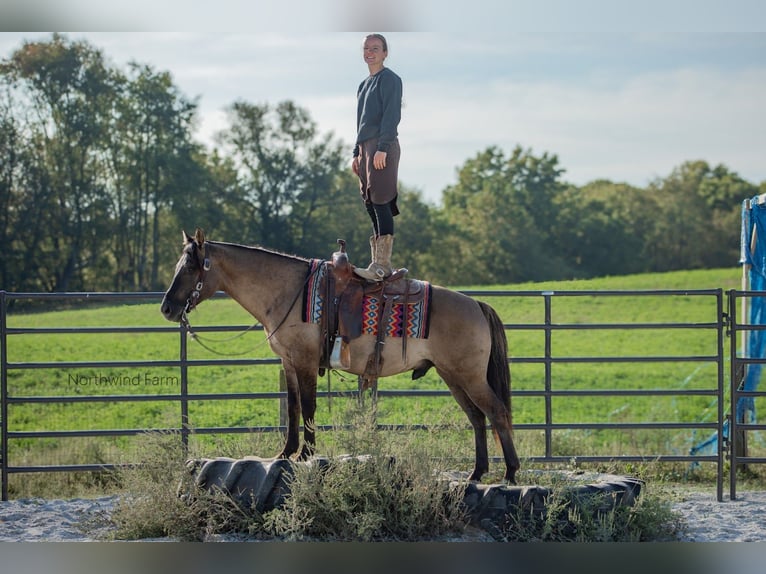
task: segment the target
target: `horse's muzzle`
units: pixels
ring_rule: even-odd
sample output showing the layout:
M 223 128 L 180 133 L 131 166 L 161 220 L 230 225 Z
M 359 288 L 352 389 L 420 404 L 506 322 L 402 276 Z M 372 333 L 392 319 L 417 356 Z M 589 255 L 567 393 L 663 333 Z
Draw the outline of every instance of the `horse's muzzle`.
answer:
M 162 315 L 168 320 L 174 322 L 180 322 L 182 316 L 185 309 L 185 304 L 177 305 L 172 302 L 165 296 L 162 301 L 160 308 Z

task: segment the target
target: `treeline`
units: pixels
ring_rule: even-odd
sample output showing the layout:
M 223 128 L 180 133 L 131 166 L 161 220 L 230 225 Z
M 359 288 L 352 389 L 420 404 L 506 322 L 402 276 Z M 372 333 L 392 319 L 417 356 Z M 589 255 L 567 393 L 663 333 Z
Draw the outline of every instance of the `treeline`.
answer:
M 352 261 L 366 265 L 369 221 L 360 204 L 357 184 L 349 168 L 348 143 L 319 132 L 308 111 L 289 101 L 273 104 L 235 101 L 228 107 L 228 126 L 219 134 L 218 147 L 210 151 L 192 139 L 198 105 L 181 94 L 169 74 L 135 62 L 122 71 L 108 64 L 102 52 L 89 44 L 54 34 L 48 42 L 27 42 L 0 63 L 0 263 L 0 288 L 11 291 L 164 290 L 178 257 L 182 230 L 203 227 L 211 239 L 259 245 L 308 257 L 329 257 L 340 237 L 347 241 Z M 491 284 L 736 265 L 739 248 L 739 205 L 743 199 L 766 191 L 766 182 L 754 185 L 723 166 L 690 160 L 643 189 L 603 180 L 580 187 L 566 183 L 556 155 L 518 148 L 507 151 L 491 146 L 464 162 L 455 184 L 444 189 L 442 205 L 432 205 L 402 182 L 394 263 L 409 268 L 412 275 L 446 285 Z

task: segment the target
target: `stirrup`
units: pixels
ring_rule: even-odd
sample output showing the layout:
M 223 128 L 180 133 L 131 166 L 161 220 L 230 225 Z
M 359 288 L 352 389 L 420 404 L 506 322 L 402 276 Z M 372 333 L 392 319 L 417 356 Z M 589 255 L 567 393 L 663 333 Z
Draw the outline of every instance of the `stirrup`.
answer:
M 371 263 L 368 268 L 355 268 L 353 273 L 369 281 L 381 282 L 391 275 L 391 270 L 377 263 Z
M 350 351 L 347 345 L 344 344 L 341 336 L 336 336 L 333 346 L 330 359 L 330 367 L 338 369 L 347 369 L 351 367 L 350 355 Z
M 405 277 L 408 273 L 408 268 L 398 268 L 400 269 L 393 270 L 392 274 L 385 278 L 385 282 L 394 282 Z

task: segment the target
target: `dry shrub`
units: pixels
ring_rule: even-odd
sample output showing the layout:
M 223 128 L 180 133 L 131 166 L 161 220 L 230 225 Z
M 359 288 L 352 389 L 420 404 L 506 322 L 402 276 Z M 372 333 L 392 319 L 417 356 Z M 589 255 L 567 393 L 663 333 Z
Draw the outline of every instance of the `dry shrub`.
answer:
M 330 454 L 328 466 L 310 465 L 297 467 L 291 480 L 290 493 L 282 507 L 265 515 L 265 528 L 274 535 L 293 540 L 331 540 L 354 541 L 431 539 L 462 532 L 467 521 L 462 506 L 462 489 L 448 490 L 439 473 L 440 458 L 435 453 L 433 437 L 421 434 L 404 436 L 377 430 L 373 411 L 351 407 L 344 412 L 344 430 L 340 430 L 335 444 L 347 452 Z
M 505 524 L 492 533 L 497 539 L 509 542 L 543 541 L 552 542 L 617 542 L 670 541 L 677 540 L 686 527 L 681 515 L 673 511 L 670 502 L 642 493 L 632 506 L 615 504 L 615 493 L 576 494 L 571 488 L 562 487 L 553 489 L 548 497 L 543 511 L 520 508 L 514 513 L 508 515 Z
M 186 541 L 200 541 L 222 533 L 240 534 L 258 530 L 259 518 L 256 514 L 241 508 L 228 496 L 219 491 L 207 492 L 194 487 L 191 476 L 186 469 L 187 454 L 179 433 L 152 432 L 146 434 L 141 451 L 141 463 L 120 471 L 121 481 L 129 492 L 119 498 L 111 518 L 115 528 L 114 537 L 120 539 L 140 539 L 168 537 Z M 181 497 L 178 492 L 194 493 L 189 496 Z

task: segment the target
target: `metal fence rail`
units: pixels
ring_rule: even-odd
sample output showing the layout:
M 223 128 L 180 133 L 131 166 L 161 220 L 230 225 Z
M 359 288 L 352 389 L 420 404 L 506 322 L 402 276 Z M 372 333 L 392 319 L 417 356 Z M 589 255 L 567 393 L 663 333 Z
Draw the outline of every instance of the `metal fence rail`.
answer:
M 727 315 L 723 311 L 723 293 L 721 289 L 706 290 L 602 291 L 464 291 L 468 296 L 484 298 L 501 297 L 530 298 L 540 300 L 543 306 L 543 321 L 536 323 L 505 324 L 507 331 L 535 330 L 543 333 L 543 348 L 539 357 L 509 357 L 511 364 L 540 364 L 544 370 L 543 388 L 539 390 L 513 390 L 513 397 L 537 397 L 544 401 L 544 418 L 539 422 L 513 425 L 516 429 L 543 431 L 545 444 L 543 456 L 527 457 L 530 462 L 568 463 L 571 456 L 555 456 L 553 446 L 553 432 L 564 430 L 636 430 L 649 429 L 684 430 L 706 429 L 718 433 L 718 453 L 712 456 L 671 454 L 641 455 L 599 455 L 576 457 L 583 462 L 633 461 L 708 462 L 717 465 L 717 500 L 722 500 L 725 448 L 722 431 L 724 420 L 724 340 Z M 8 474 L 30 472 L 88 471 L 114 467 L 108 464 L 21 466 L 9 459 L 9 441 L 29 438 L 59 438 L 136 435 L 151 430 L 177 430 L 187 442 L 190 431 L 189 401 L 255 399 L 285 399 L 286 392 L 191 394 L 188 388 L 188 370 L 195 367 L 228 365 L 253 366 L 279 363 L 279 359 L 226 359 L 192 360 L 187 357 L 187 334 L 178 326 L 156 327 L 64 327 L 56 328 L 8 327 L 9 303 L 21 300 L 57 300 L 91 302 L 161 301 L 162 293 L 13 293 L 0 291 L 0 428 L 1 432 L 0 457 L 2 476 L 2 500 L 8 499 Z M 78 333 L 152 333 L 178 332 L 178 360 L 119 361 L 14 362 L 8 355 L 7 338 L 24 334 L 68 335 Z M 89 403 L 134 401 L 173 401 L 179 404 L 179 426 L 175 429 L 136 429 L 19 431 L 9 427 L 8 410 L 16 405 L 35 403 Z M 8 393 L 8 371 L 49 368 L 77 369 L 85 368 L 168 367 L 179 370 L 180 386 L 178 394 L 120 395 L 14 396 Z M 600 363 L 678 362 L 714 363 L 717 369 L 716 386 L 702 389 L 553 389 L 553 364 Z M 657 329 L 666 330 L 682 329 L 705 330 L 717 334 L 707 354 L 682 356 L 553 356 L 552 337 L 556 331 L 633 330 Z M 648 422 L 554 423 L 553 398 L 586 396 L 601 397 L 658 397 L 709 396 L 716 404 L 716 421 L 700 422 L 667 421 Z M 605 323 L 555 323 L 552 318 L 553 301 L 578 297 L 646 297 L 701 297 L 710 299 L 711 313 L 716 319 L 709 322 Z M 263 427 L 230 427 L 194 428 L 194 434 L 209 434 L 284 431 L 284 423 Z M 387 397 L 431 397 L 450 396 L 447 390 L 376 390 L 372 390 L 375 400 Z M 241 331 L 253 328 L 246 326 L 215 326 L 194 329 L 198 331 Z M 420 428 L 424 426 L 414 422 L 410 425 L 378 425 L 383 429 Z M 319 391 L 317 397 L 330 399 L 342 393 Z M 332 426 L 318 427 L 329 431 Z

